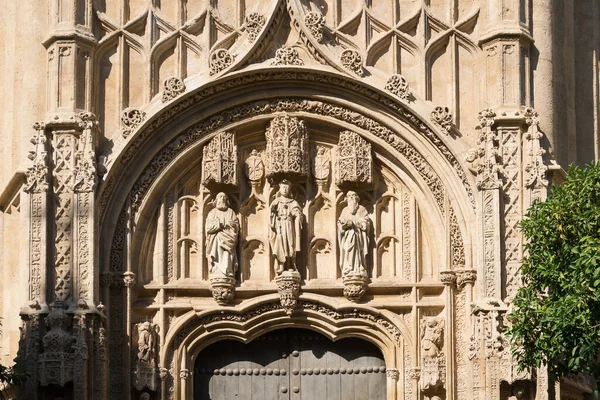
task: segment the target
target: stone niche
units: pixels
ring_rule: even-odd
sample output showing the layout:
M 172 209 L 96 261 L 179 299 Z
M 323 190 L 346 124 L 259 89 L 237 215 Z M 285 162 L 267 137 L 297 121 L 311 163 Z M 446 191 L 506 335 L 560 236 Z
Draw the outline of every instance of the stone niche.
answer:
M 232 269 L 235 282 L 235 299 L 251 298 L 257 290 L 273 290 L 277 267 L 272 247 L 271 208 L 277 196 L 280 182 L 285 179 L 290 182 L 290 195 L 298 204 L 301 214 L 299 244 L 295 264 L 300 275 L 302 287 L 317 290 L 339 290 L 346 276 L 342 268 L 344 256 L 340 244 L 340 218 L 347 205 L 348 192 L 353 192 L 358 196 L 359 212 L 364 209 L 363 222 L 367 224 L 364 263 L 365 283 L 378 287 L 437 281 L 442 250 L 432 246 L 440 219 L 435 212 L 422 213 L 419 205 L 424 203 L 423 194 L 414 192 L 415 183 L 407 180 L 408 174 L 400 176 L 393 162 L 357 132 L 300 117 L 276 116 L 227 131 L 227 138 L 234 140 L 228 146 L 235 146 L 238 160 L 220 160 L 232 176 L 232 165 L 237 165 L 235 182 L 215 190 L 210 183 L 220 179 L 214 149 L 215 143 L 206 142 L 201 155 L 211 154 L 212 182 L 207 181 L 207 170 L 201 165 L 191 169 L 161 194 L 160 202 L 150 220 L 138 222 L 144 237 L 135 238 L 144 256 L 140 257 L 138 278 L 148 289 L 166 286 L 181 289 L 196 296 L 206 294 L 212 278 L 206 247 L 207 239 L 206 221 L 209 214 L 216 206 L 216 195 L 221 192 L 225 193 L 230 207 L 237 217 L 239 232 L 234 244 L 237 266 Z M 268 142 L 269 135 L 277 138 L 277 147 Z M 270 131 L 276 125 L 280 127 L 279 136 Z M 216 136 L 222 145 L 224 136 L 217 132 Z M 362 147 L 359 153 L 352 147 L 358 144 Z M 355 154 L 358 164 L 353 166 L 352 158 Z M 360 267 L 353 273 L 360 275 Z M 356 294 L 343 292 L 348 297 Z M 346 170 L 338 171 L 341 165 Z

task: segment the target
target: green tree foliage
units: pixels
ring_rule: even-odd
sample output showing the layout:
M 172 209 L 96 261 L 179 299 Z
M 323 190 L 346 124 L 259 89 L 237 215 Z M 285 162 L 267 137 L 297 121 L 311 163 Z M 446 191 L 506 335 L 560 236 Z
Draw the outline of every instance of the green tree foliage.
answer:
M 521 368 L 536 367 L 547 365 L 553 380 L 571 373 L 587 372 L 600 382 L 600 164 L 589 164 L 586 168 L 570 167 L 566 180 L 562 185 L 554 187 L 546 201 L 533 203 L 521 225 L 526 239 L 526 253 L 521 270 L 524 287 L 518 290 L 510 317 L 512 325 L 507 331 L 513 345 L 513 352 Z

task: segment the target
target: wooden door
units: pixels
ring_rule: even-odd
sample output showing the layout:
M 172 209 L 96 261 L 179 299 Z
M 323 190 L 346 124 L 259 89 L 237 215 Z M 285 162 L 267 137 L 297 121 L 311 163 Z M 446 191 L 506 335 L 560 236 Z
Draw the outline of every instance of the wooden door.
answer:
M 359 339 L 344 339 L 334 342 L 313 331 L 296 329 L 285 329 L 271 332 L 247 344 L 229 340 L 220 341 L 208 347 L 198 355 L 194 372 L 194 400 L 320 400 L 382 400 L 386 398 L 386 378 L 384 362 L 380 352 L 374 345 Z

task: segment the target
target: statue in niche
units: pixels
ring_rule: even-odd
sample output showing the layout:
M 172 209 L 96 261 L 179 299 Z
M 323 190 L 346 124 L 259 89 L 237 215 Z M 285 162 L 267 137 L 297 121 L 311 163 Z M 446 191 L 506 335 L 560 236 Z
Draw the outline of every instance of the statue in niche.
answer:
M 348 191 L 346 195 L 347 206 L 342 211 L 338 221 L 338 238 L 340 250 L 342 277 L 347 277 L 351 276 L 367 278 L 367 266 L 366 259 L 368 252 L 368 240 L 370 222 L 367 211 L 364 207 L 359 204 L 360 198 L 356 192 L 352 191 Z
M 216 195 L 215 203 L 216 207 L 209 212 L 206 222 L 206 253 L 209 265 L 209 270 L 212 277 L 221 277 L 234 278 L 238 267 L 238 263 L 236 251 L 239 228 L 239 222 L 235 213 L 229 206 L 229 199 L 225 193 L 221 192 Z
M 147 321 L 138 324 L 134 329 L 134 342 L 137 342 L 137 358 L 134 373 L 134 385 L 136 389 L 141 391 L 145 386 L 154 391 L 158 386 L 158 371 L 156 367 L 156 347 L 158 343 L 158 337 L 159 327 L 155 324 Z
M 272 250 L 276 263 L 276 272 L 279 276 L 284 270 L 288 269 L 296 271 L 296 253 L 300 251 L 300 241 L 302 221 L 303 216 L 300 205 L 292 196 L 290 192 L 291 188 L 291 182 L 284 180 L 279 183 L 279 187 L 277 197 L 271 205 L 270 212 L 270 224 L 271 230 L 270 241 Z

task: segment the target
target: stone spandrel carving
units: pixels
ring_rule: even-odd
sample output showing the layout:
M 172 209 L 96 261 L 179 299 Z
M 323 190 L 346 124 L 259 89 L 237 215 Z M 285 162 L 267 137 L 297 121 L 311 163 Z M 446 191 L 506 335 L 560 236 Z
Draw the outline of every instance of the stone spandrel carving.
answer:
M 207 217 L 205 225 L 206 233 L 206 240 L 205 253 L 208 261 L 212 295 L 219 305 L 226 305 L 233 297 L 233 292 L 235 284 L 235 274 L 238 268 L 237 247 L 239 228 L 239 222 L 236 214 L 229 206 L 229 199 L 225 193 L 221 192 L 216 195 L 215 203 L 216 207 L 210 211 Z
M 167 102 L 177 97 L 181 94 L 185 92 L 186 88 L 183 79 L 176 77 L 169 77 L 164 81 L 162 97 L 161 99 L 163 103 Z
M 396 74 L 391 76 L 390 77 L 385 85 L 385 89 L 389 91 L 393 94 L 404 100 L 409 100 L 413 97 L 409 89 L 409 85 L 407 80 L 402 75 Z
M 158 342 L 158 325 L 147 321 L 137 324 L 134 328 L 134 341 L 136 348 L 136 357 L 134 373 L 134 385 L 136 389 L 140 391 L 145 387 L 155 391 L 158 387 L 159 377 L 156 361 L 156 350 Z
M 143 122 L 146 117 L 146 113 L 145 112 L 133 107 L 129 107 L 124 110 L 121 115 L 122 133 L 122 137 L 126 138 Z
M 319 42 L 323 39 L 323 33 L 325 26 L 325 18 L 320 12 L 316 11 L 311 11 L 306 14 L 304 18 L 304 22 L 306 26 L 309 30 L 314 38 Z
M 276 117 L 271 121 L 265 133 L 267 143 L 266 150 L 266 173 L 267 177 L 273 179 L 277 176 L 285 175 L 286 177 L 293 176 L 307 177 L 309 168 L 308 145 L 308 131 L 304 122 L 296 117 L 285 114 Z
M 347 69 L 351 71 L 358 76 L 362 78 L 363 74 L 362 57 L 356 50 L 347 49 L 342 52 L 340 58 L 341 64 Z
M 202 173 L 202 184 L 207 185 L 212 183 L 219 184 L 223 184 L 237 186 L 238 183 L 237 174 L 238 153 L 233 132 L 220 132 L 203 148 Z
M 216 74 L 230 67 L 233 63 L 235 59 L 234 55 L 233 55 L 226 49 L 217 49 L 211 54 L 210 59 L 210 72 L 209 72 L 211 76 Z
M 444 374 L 443 345 L 444 325 L 444 320 L 437 318 L 426 318 L 421 321 L 421 364 L 420 387 L 423 392 L 432 399 L 442 390 L 445 378 Z
M 453 117 L 448 107 L 441 106 L 437 106 L 431 113 L 431 118 L 434 122 L 440 126 L 448 133 L 452 130 L 452 125 Z
M 348 183 L 371 184 L 373 175 L 372 160 L 371 145 L 357 133 L 352 131 L 344 131 L 340 133 L 336 154 L 336 169 L 335 173 L 337 185 L 342 185 Z
M 248 39 L 250 42 L 254 42 L 260 33 L 266 23 L 266 17 L 258 13 L 254 12 L 246 16 L 245 22 L 246 24 L 246 30 L 248 34 Z
M 284 180 L 279 183 L 277 196 L 270 206 L 270 244 L 275 263 L 275 271 L 277 275 L 281 275 L 285 270 L 297 271 L 296 264 L 296 253 L 301 251 L 301 229 L 303 221 L 303 217 L 302 210 L 298 202 L 292 197 L 291 190 L 291 182 Z
M 303 61 L 300 57 L 298 50 L 292 47 L 288 47 L 284 46 L 276 50 L 275 58 L 271 65 L 279 66 L 280 65 L 304 65 Z

